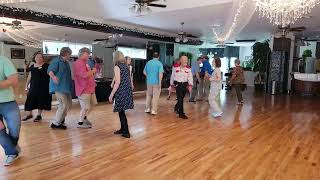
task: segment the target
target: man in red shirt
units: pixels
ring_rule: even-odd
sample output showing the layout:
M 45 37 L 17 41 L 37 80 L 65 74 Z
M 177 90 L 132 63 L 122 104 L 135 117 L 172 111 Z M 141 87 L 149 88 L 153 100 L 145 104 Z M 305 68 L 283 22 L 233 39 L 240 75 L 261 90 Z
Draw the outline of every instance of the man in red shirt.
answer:
M 79 52 L 79 58 L 74 64 L 74 69 L 73 73 L 74 73 L 75 86 L 76 94 L 79 100 L 81 108 L 80 114 L 80 118 L 78 124 L 78 128 L 91 128 L 92 126 L 91 122 L 87 119 L 88 114 L 92 106 L 93 106 L 97 104 L 97 102 L 95 94 L 95 87 L 96 85 L 94 77 L 96 70 L 95 68 L 91 69 L 88 63 L 91 51 L 87 48 L 82 48 Z

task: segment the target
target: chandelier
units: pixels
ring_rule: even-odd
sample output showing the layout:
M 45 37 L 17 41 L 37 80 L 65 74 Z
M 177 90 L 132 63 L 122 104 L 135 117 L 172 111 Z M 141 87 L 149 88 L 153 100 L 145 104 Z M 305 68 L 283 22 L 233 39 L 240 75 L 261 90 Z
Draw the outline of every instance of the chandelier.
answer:
M 289 24 L 293 24 L 296 20 L 302 17 L 305 15 L 310 13 L 312 8 L 319 3 L 319 0 L 254 0 L 256 1 L 256 5 L 258 9 L 259 15 L 263 17 L 267 17 L 270 21 L 271 23 L 285 27 L 289 25 Z
M 184 23 L 183 21 L 181 24 L 181 30 L 178 34 L 178 35 L 175 39 L 175 40 L 177 43 L 184 42 L 182 43 L 187 43 L 189 39 L 188 38 L 186 32 L 183 31 L 183 27 Z

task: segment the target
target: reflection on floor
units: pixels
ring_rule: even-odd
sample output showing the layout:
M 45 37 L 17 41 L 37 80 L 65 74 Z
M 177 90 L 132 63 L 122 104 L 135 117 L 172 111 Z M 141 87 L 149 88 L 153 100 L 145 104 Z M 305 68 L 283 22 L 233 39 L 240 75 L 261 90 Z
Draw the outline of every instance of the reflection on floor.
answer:
M 130 179 L 145 180 L 190 179 L 200 180 L 207 179 L 274 179 L 307 180 L 320 179 L 320 146 L 319 142 L 320 134 L 320 98 L 287 96 L 283 95 L 275 96 L 264 95 L 249 89 L 245 93 L 245 105 L 237 108 L 235 93 L 225 92 L 220 93 L 224 111 L 224 116 L 219 119 L 212 118 L 208 112 L 208 105 L 204 102 L 195 104 L 186 102 L 185 110 L 191 119 L 185 120 L 178 119 L 173 112 L 174 100 L 168 101 L 162 96 L 158 116 L 151 116 L 144 113 L 144 98 L 138 98 L 135 102 L 135 110 L 128 112 L 128 116 L 132 138 L 126 140 L 111 133 L 119 127 L 118 116 L 112 112 L 112 104 L 100 104 L 89 117 L 93 124 L 93 129 L 76 129 L 79 107 L 75 106 L 67 119 L 66 123 L 69 129 L 65 131 L 52 130 L 48 128 L 48 123 L 54 116 L 54 111 L 45 114 L 46 121 L 37 123 L 23 121 L 21 135 L 22 157 L 14 166 L 6 168 L 0 167 L 0 175 L 2 179 L 52 179 Z M 0 160 L 5 159 L 2 151 Z

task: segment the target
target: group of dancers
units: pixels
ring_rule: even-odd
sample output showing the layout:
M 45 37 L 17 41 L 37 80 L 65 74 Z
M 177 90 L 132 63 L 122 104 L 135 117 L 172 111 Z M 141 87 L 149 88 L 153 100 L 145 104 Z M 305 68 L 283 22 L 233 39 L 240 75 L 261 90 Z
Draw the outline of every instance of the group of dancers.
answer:
M 28 114 L 21 121 L 26 121 L 33 118 L 32 111 L 38 110 L 34 121 L 38 122 L 42 120 L 42 112 L 51 110 L 52 93 L 54 94 L 58 102 L 57 110 L 54 118 L 50 123 L 51 129 L 67 129 L 65 122 L 68 112 L 71 108 L 72 104 L 73 82 L 80 105 L 80 110 L 77 125 L 78 128 L 91 128 L 92 124 L 89 119 L 89 114 L 92 109 L 97 103 L 95 92 L 95 75 L 98 69 L 88 63 L 91 52 L 89 48 L 84 48 L 80 49 L 78 59 L 71 67 L 69 61 L 73 51 L 68 47 L 63 47 L 60 52 L 59 56 L 51 60 L 50 64 L 45 63 L 43 54 L 40 52 L 35 53 L 34 58 L 34 64 L 29 68 L 30 72 L 26 84 L 27 99 L 25 105 L 25 110 Z M 17 71 L 12 63 L 7 57 L 0 56 L 0 115 L 4 118 L 0 123 L 0 144 L 4 148 L 6 157 L 3 165 L 10 165 L 19 158 L 19 154 L 21 150 L 18 144 L 21 124 L 20 110 L 15 100 L 13 89 L 18 83 Z M 188 67 L 188 59 L 186 56 L 181 56 L 177 64 L 173 67 L 170 82 L 170 88 L 175 90 L 177 97 L 177 102 L 174 109 L 179 118 L 188 119 L 184 111 L 184 98 L 188 90 L 191 94 L 190 101 L 194 99 L 202 81 L 211 81 L 210 92 L 208 96 L 208 100 L 213 112 L 213 117 L 221 117 L 222 111 L 217 100 L 217 98 L 222 87 L 221 62 L 220 58 L 215 58 L 213 64 L 215 68 L 209 71 L 205 70 L 205 74 L 201 75 L 200 67 Z M 114 134 L 120 135 L 126 138 L 130 138 L 130 134 L 126 115 L 125 111 L 134 108 L 133 95 L 134 84 L 133 84 L 131 60 L 129 57 L 125 57 L 122 52 L 118 51 L 113 53 L 114 65 L 114 79 L 112 83 L 112 92 L 110 93 L 109 100 L 113 105 L 113 112 L 118 112 L 121 126 L 119 130 L 115 130 Z M 161 89 L 161 83 L 163 76 L 163 66 L 159 59 L 159 53 L 154 53 L 152 60 L 148 61 L 144 69 L 144 74 L 146 77 L 147 88 L 146 95 L 146 107 L 145 112 L 153 115 L 157 115 L 158 109 L 158 105 Z M 243 83 L 243 71 L 240 65 L 240 61 L 236 59 L 235 64 L 234 73 L 231 79 L 237 90 L 237 84 Z M 195 64 L 199 66 L 201 63 L 205 64 L 205 56 L 199 58 Z M 241 93 L 237 93 L 239 100 L 239 104 L 243 103 Z

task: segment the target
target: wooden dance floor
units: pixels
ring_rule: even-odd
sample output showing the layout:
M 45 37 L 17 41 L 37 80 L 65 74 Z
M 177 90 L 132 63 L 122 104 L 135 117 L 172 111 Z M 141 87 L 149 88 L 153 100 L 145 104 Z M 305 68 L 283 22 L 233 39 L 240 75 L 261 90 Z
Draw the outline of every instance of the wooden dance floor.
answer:
M 22 127 L 20 144 L 22 148 L 21 158 L 16 163 L 9 167 L 0 166 L 0 179 L 46 180 L 53 179 L 65 180 L 76 179 L 145 180 L 195 180 L 240 179 L 244 180 L 259 179 L 315 180 L 320 178 L 320 98 L 314 97 L 303 97 L 280 95 L 276 96 L 264 95 L 249 89 L 245 93 L 245 104 L 242 108 L 235 105 L 236 98 L 234 93 L 226 92 L 220 93 L 224 111 L 224 116 L 219 119 L 212 118 L 208 112 L 208 104 L 204 102 L 195 104 L 186 103 L 185 109 L 190 118 L 186 120 L 177 119 L 173 112 L 174 98 L 168 101 L 162 96 L 158 116 L 151 116 L 144 113 L 144 98 L 137 98 L 135 102 L 135 110 L 128 112 L 128 116 L 132 138 L 128 139 L 113 135 L 113 131 L 119 128 L 119 122 L 117 114 L 112 113 L 112 104 L 102 104 L 96 107 L 89 118 L 93 123 L 93 129 L 77 129 L 76 125 L 79 108 L 76 104 L 66 122 L 69 130 L 51 130 L 47 122 L 53 118 L 55 108 L 52 112 L 44 114 L 45 121 L 39 123 L 29 122 L 23 122 Z M 1 151 L 0 160 L 4 159 L 3 151 Z

